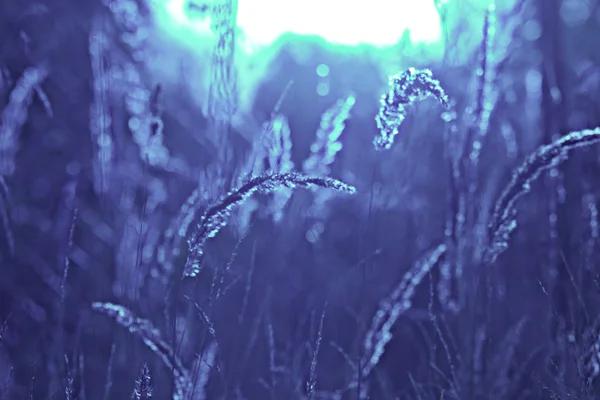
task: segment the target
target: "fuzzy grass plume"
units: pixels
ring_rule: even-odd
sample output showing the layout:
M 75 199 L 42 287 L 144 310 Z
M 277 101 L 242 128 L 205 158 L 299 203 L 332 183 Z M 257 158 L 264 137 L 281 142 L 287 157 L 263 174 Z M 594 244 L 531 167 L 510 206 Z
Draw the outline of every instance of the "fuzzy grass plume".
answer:
M 42 93 L 39 89 L 41 85 L 49 74 L 49 69 L 44 65 L 27 68 L 17 82 L 9 97 L 9 102 L 2 111 L 0 117 L 0 175 L 9 176 L 13 174 L 16 168 L 15 159 L 19 146 L 19 137 L 22 129 L 28 118 L 29 107 L 34 99 L 34 94 L 38 93 L 38 97 Z
M 295 172 L 287 173 L 272 173 L 253 177 L 236 189 L 232 191 L 216 204 L 208 208 L 202 217 L 195 231 L 188 241 L 188 255 L 184 270 L 184 277 L 196 277 L 199 272 L 205 245 L 208 239 L 214 237 L 222 228 L 226 226 L 234 208 L 242 204 L 257 192 L 272 193 L 278 190 L 288 188 L 293 189 L 299 187 L 307 188 L 312 187 L 328 188 L 352 194 L 357 191 L 354 187 L 332 178 L 326 177 L 314 177 Z
M 333 163 L 337 153 L 341 151 L 343 147 L 340 137 L 344 131 L 346 122 L 350 118 L 351 112 L 356 102 L 356 98 L 353 94 L 339 100 L 322 114 L 319 127 L 316 134 L 316 139 L 310 146 L 311 154 L 303 164 L 304 173 L 329 175 L 330 171 L 330 167 Z
M 229 121 L 236 112 L 238 107 L 237 73 L 234 63 L 238 0 L 225 0 L 216 2 L 209 7 L 211 19 L 211 28 L 216 36 L 211 65 L 212 77 L 208 95 L 208 106 L 207 115 L 218 121 Z
M 111 303 L 95 302 L 92 305 L 92 309 L 107 315 L 112 318 L 120 325 L 127 329 L 130 333 L 140 338 L 148 348 L 158 355 L 168 369 L 173 372 L 175 387 L 173 400 L 185 400 L 187 395 L 190 391 L 191 385 L 190 373 L 184 366 L 182 362 L 168 343 L 162 339 L 160 332 L 150 321 L 137 317 L 129 310 L 123 306 Z
M 131 397 L 131 400 L 148 400 L 152 398 L 153 390 L 151 384 L 151 376 L 150 371 L 147 365 L 148 364 L 144 364 L 141 370 L 139 377 L 136 381 L 134 390 Z
M 568 153 L 575 148 L 591 145 L 600 142 L 600 127 L 595 129 L 578 131 L 567 134 L 551 144 L 541 146 L 535 152 L 528 156 L 521 166 L 515 171 L 509 183 L 504 190 L 496 203 L 488 229 L 488 235 L 489 243 L 484 253 L 484 263 L 489 264 L 495 262 L 497 258 L 508 246 L 510 236 L 517 226 L 515 202 L 523 195 L 531 191 L 531 185 L 540 175 L 544 171 L 554 167 L 568 158 Z
M 364 343 L 365 356 L 362 365 L 361 377 L 367 377 L 373 369 L 378 363 L 384 352 L 385 346 L 391 341 L 392 337 L 391 329 L 401 315 L 410 309 L 412 305 L 411 302 L 416 287 L 422 280 L 438 263 L 440 259 L 446 252 L 447 248 L 445 244 L 440 244 L 429 252 L 404 274 L 403 278 L 390 295 L 382 300 L 376 313 L 372 320 L 370 328 L 366 335 Z
M 388 90 L 380 99 L 380 109 L 375 119 L 379 130 L 379 134 L 373 141 L 374 146 L 378 150 L 390 149 L 399 130 L 400 126 L 405 119 L 408 112 L 408 107 L 417 101 L 423 100 L 428 97 L 433 97 L 439 101 L 444 107 L 449 107 L 449 99 L 439 81 L 433 78 L 432 72 L 428 69 L 418 70 L 414 68 L 410 68 L 402 72 L 389 77 Z

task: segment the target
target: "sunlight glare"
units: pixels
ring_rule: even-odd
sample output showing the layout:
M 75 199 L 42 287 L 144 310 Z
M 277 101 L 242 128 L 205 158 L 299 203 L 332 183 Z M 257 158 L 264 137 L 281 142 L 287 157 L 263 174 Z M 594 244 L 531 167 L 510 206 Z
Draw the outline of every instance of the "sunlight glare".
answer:
M 371 45 L 377 47 L 393 46 L 400 40 L 405 31 L 409 31 L 412 43 L 437 43 L 442 36 L 439 16 L 433 1 L 395 0 L 371 0 L 367 2 L 338 0 L 239 0 L 237 21 L 240 32 L 251 47 L 268 47 L 285 33 L 320 37 L 332 45 L 354 46 L 361 45 Z M 194 35 L 205 35 L 210 32 L 210 20 L 190 7 L 189 0 L 166 0 L 155 11 L 160 22 L 169 32 L 185 41 L 192 41 Z M 200 0 L 196 0 L 195 5 L 200 6 Z

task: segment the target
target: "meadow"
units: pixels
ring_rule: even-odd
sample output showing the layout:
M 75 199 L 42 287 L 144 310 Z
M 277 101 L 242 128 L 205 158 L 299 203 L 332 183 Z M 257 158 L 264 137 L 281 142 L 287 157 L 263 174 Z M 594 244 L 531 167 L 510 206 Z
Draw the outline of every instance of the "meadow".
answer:
M 52 2 L 6 0 L 0 3 L 0 400 L 238 399 L 243 400 L 437 400 L 600 399 L 600 229 L 599 220 L 600 182 L 600 5 L 590 0 L 420 0 L 427 4 L 412 16 L 402 9 L 375 12 L 378 2 L 357 6 L 314 2 L 272 5 L 264 1 L 63 0 Z M 314 24 L 282 22 L 285 13 Z M 421 18 L 430 11 L 436 15 L 432 28 Z M 396 21 L 407 29 L 391 29 Z

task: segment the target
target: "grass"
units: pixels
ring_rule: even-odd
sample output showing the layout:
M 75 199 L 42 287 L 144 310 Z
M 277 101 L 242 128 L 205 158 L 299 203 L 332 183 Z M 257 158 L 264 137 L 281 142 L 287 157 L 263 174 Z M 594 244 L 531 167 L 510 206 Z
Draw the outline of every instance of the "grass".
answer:
M 227 1 L 214 9 L 216 43 L 209 63 L 211 80 L 204 116 L 175 85 L 155 81 L 142 56 L 152 23 L 140 1 L 138 18 L 102 4 L 85 14 L 85 35 L 71 35 L 70 49 L 85 66 L 80 75 L 70 74 L 76 59 L 35 38 L 25 50 L 13 43 L 0 47 L 0 228 L 0 318 L 0 393 L 4 399 L 274 399 L 492 399 L 597 399 L 600 391 L 597 248 L 597 143 L 600 137 L 597 116 L 578 111 L 584 99 L 598 108 L 592 93 L 579 93 L 574 85 L 549 71 L 562 68 L 570 74 L 573 64 L 545 53 L 553 36 L 532 41 L 519 36 L 518 26 L 541 22 L 530 16 L 533 2 L 520 2 L 508 10 L 491 7 L 481 15 L 480 45 L 466 64 L 411 59 L 380 88 L 344 83 L 347 75 L 373 75 L 365 65 L 316 54 L 316 64 L 329 64 L 332 95 L 325 98 L 313 94 L 319 79 L 291 61 L 282 45 L 283 69 L 257 93 L 256 115 L 237 116 L 240 101 L 233 59 L 235 3 Z M 23 14 L 23 32 L 36 32 L 28 18 L 63 15 L 51 6 L 37 14 L 13 4 L 5 15 Z M 579 118 L 586 124 L 563 120 L 547 106 L 556 102 Z M 527 56 L 539 49 L 543 68 Z M 542 121 L 554 121 L 555 133 L 542 129 Z

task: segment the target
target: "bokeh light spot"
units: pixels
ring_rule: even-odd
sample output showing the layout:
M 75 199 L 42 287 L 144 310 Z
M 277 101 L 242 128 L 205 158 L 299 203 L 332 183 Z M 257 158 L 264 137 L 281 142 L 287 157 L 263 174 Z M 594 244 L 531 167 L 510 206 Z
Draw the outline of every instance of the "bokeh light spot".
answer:
M 316 69 L 317 75 L 319 75 L 321 77 L 325 77 L 329 75 L 329 71 L 330 71 L 329 67 L 325 64 L 319 64 Z

